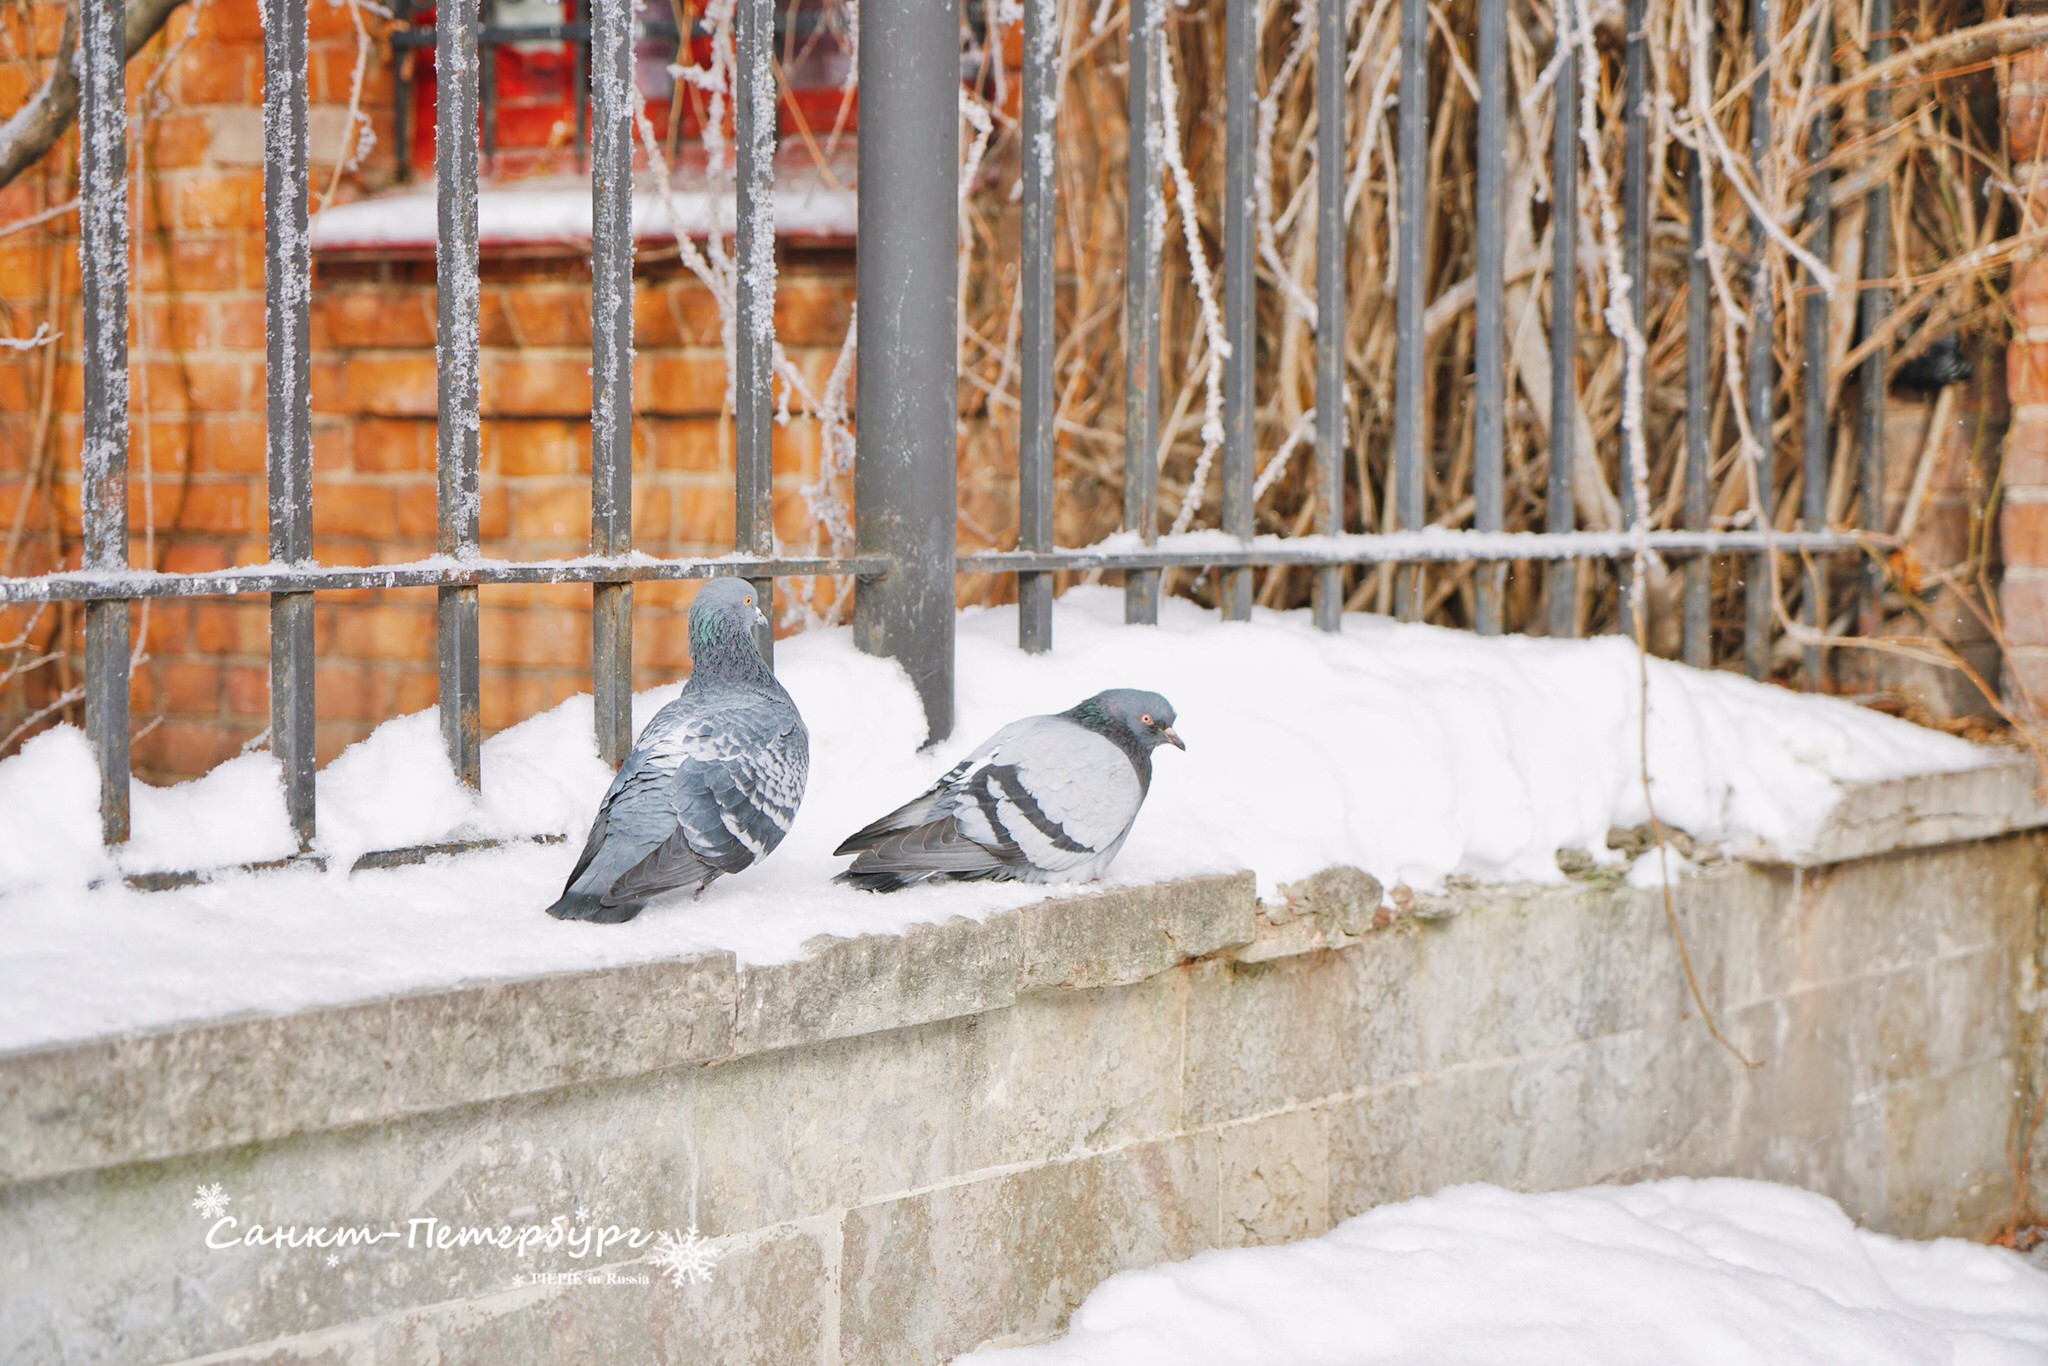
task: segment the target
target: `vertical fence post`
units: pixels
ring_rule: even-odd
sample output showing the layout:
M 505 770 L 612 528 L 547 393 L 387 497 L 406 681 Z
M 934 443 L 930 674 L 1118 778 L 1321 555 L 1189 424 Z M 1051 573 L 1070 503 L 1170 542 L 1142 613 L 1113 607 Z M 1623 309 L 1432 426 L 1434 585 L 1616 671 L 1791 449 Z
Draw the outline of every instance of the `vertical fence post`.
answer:
M 1817 281 L 1810 281 L 1803 310 L 1802 407 L 1802 520 L 1806 531 L 1826 530 L 1831 426 L 1827 409 L 1829 298 Z M 1809 248 L 1823 262 L 1832 258 L 1831 177 L 1824 164 L 1832 149 L 1832 128 L 1829 108 L 1823 101 L 1817 109 L 1808 131 L 1809 178 L 1806 200 L 1806 215 L 1812 226 Z M 1826 575 L 1818 558 L 1808 556 L 1802 610 L 1803 623 L 1816 633 L 1827 630 Z M 1815 40 L 1821 49 L 1819 81 L 1824 85 L 1834 80 L 1832 53 L 1833 25 L 1825 12 L 1817 21 Z M 1818 644 L 1804 647 L 1802 664 L 1805 687 L 1820 690 L 1825 678 L 1826 653 Z
M 1577 49 L 1569 26 L 1574 20 L 1575 8 L 1569 3 L 1559 5 L 1557 25 L 1557 77 L 1553 86 L 1552 175 L 1552 242 L 1550 444 L 1547 473 L 1545 530 L 1554 533 L 1571 532 L 1576 525 L 1572 475 L 1576 458 L 1576 349 L 1575 328 L 1578 201 L 1577 190 Z M 1547 631 L 1554 638 L 1576 636 L 1578 562 L 1563 559 L 1551 561 L 1545 573 Z
M 269 0 L 264 22 L 265 246 L 267 381 L 266 465 L 268 476 L 269 553 L 274 562 L 297 563 L 311 559 L 310 338 L 311 250 L 308 230 L 307 19 L 305 0 Z M 288 817 L 303 848 L 314 835 L 314 748 L 315 744 L 313 594 L 273 593 L 270 600 L 270 744 L 281 765 Z
M 1761 222 L 1752 223 L 1752 301 L 1745 376 L 1748 419 L 1758 446 L 1756 476 L 1761 495 L 1759 530 L 1768 531 L 1775 503 L 1775 444 L 1773 432 L 1773 336 L 1775 327 L 1766 237 Z M 1750 152 L 1752 172 L 1761 180 L 1770 145 L 1769 103 L 1771 84 L 1767 59 L 1772 45 L 1772 0 L 1750 0 L 1751 56 L 1757 70 L 1750 88 Z M 1774 566 L 1767 552 L 1750 556 L 1745 586 L 1744 665 L 1751 677 L 1768 676 Z
M 443 1 L 436 23 L 437 334 L 438 420 L 437 426 L 438 550 L 443 555 L 469 559 L 477 553 L 479 525 L 479 426 L 480 382 L 478 236 L 479 25 L 477 0 Z M 440 724 L 456 775 L 471 788 L 480 786 L 479 589 L 459 586 L 437 589 L 437 638 Z
M 1058 18 L 1055 0 L 1025 0 L 1021 104 L 1023 173 L 1022 178 L 1019 486 L 1018 549 L 1041 552 L 1052 549 L 1054 526 L 1053 491 L 1054 433 L 1054 228 L 1058 60 Z M 1019 644 L 1026 652 L 1039 653 L 1051 648 L 1054 575 L 1043 571 L 1019 574 Z
M 1241 539 L 1251 539 L 1255 529 L 1253 453 L 1254 442 L 1256 317 L 1254 244 L 1255 145 L 1253 130 L 1258 46 L 1258 0 L 1225 0 L 1225 190 L 1220 220 L 1223 239 L 1222 311 L 1230 352 L 1223 363 L 1223 531 Z M 1223 569 L 1220 582 L 1222 613 L 1227 620 L 1246 621 L 1251 615 L 1253 574 L 1249 567 Z
M 1503 458 L 1505 389 L 1504 272 L 1504 234 L 1506 159 L 1506 0 L 1479 0 L 1478 70 L 1489 75 L 1481 81 L 1478 112 L 1475 301 L 1473 471 L 1474 527 L 1481 532 L 1500 532 L 1504 524 Z M 1482 560 L 1474 565 L 1476 631 L 1484 636 L 1501 633 L 1506 564 Z
M 1705 257 L 1706 235 L 1705 163 L 1697 148 L 1688 157 L 1688 231 L 1685 378 L 1687 400 L 1685 434 L 1686 469 L 1683 496 L 1683 518 L 1686 529 L 1700 531 L 1707 529 L 1710 502 L 1708 376 L 1709 279 Z M 1689 557 L 1683 565 L 1682 656 L 1687 664 L 1704 669 L 1712 663 L 1710 578 L 1712 566 L 1707 555 Z
M 894 657 L 905 667 L 923 702 L 931 741 L 945 738 L 952 731 L 957 387 L 957 293 L 959 98 L 959 18 L 957 4 L 915 0 L 865 0 L 859 56 L 862 131 L 858 151 L 861 210 L 857 239 L 858 345 L 861 364 L 857 373 L 856 545 L 859 553 L 889 556 L 891 570 L 860 583 L 855 604 L 855 641 L 864 651 Z
M 84 421 L 82 456 L 83 565 L 87 570 L 118 573 L 129 567 L 127 309 L 128 234 L 123 7 L 121 0 L 82 0 L 79 18 L 80 255 L 83 327 Z M 99 766 L 102 834 L 110 846 L 128 838 L 130 794 L 130 604 L 124 600 L 90 601 L 85 608 L 86 723 Z
M 1859 368 L 1858 448 L 1861 526 L 1874 533 L 1883 529 L 1884 495 L 1884 410 L 1887 391 L 1885 346 L 1873 346 Z M 1867 193 L 1862 258 L 1862 287 L 1858 303 L 1860 332 L 1864 338 L 1875 337 L 1890 313 L 1892 298 L 1888 284 L 1890 232 L 1890 185 L 1881 178 Z M 1865 567 L 1858 627 L 1862 635 L 1875 635 L 1882 625 L 1884 580 L 1883 566 L 1872 556 Z M 1892 0 L 1869 0 L 1866 60 L 1876 64 L 1891 55 Z M 1873 86 L 1865 98 L 1869 127 L 1881 128 L 1890 116 L 1889 94 L 1881 83 Z
M 1319 533 L 1332 537 L 1342 532 L 1346 399 L 1344 379 L 1344 342 L 1346 334 L 1344 176 L 1347 5 L 1344 0 L 1318 0 L 1317 109 L 1317 324 L 1315 338 L 1316 472 Z M 1343 570 L 1335 564 L 1318 567 L 1313 583 L 1313 616 L 1320 630 L 1336 632 L 1341 626 Z
M 735 98 L 736 208 L 736 260 L 734 368 L 736 549 L 759 557 L 773 555 L 772 460 L 773 313 L 776 279 L 773 173 L 778 101 L 772 64 L 774 0 L 737 0 L 734 25 L 737 64 Z M 756 596 L 771 624 L 755 629 L 764 656 L 773 662 L 773 580 L 755 580 Z
M 1624 76 L 1624 141 L 1622 175 L 1623 265 L 1630 282 L 1631 317 L 1638 336 L 1643 335 L 1646 320 L 1649 187 L 1647 108 L 1647 0 L 1628 0 L 1625 9 Z M 1622 402 L 1618 443 L 1623 456 L 1618 477 L 1621 524 L 1630 530 L 1649 509 L 1638 509 L 1628 456 L 1636 440 L 1635 422 L 1648 418 L 1645 410 L 1632 415 L 1627 401 Z M 1617 629 L 1632 639 L 1637 637 L 1636 611 L 1647 606 L 1633 603 L 1632 575 L 1617 562 Z M 1647 386 L 1641 386 L 1643 409 L 1648 405 Z
M 590 9 L 594 120 L 592 128 L 592 336 L 591 551 L 596 555 L 617 556 L 631 549 L 632 476 L 631 443 L 633 339 L 632 0 L 593 0 Z M 632 586 L 629 581 L 593 584 L 592 671 L 595 734 L 599 755 L 608 766 L 619 767 L 630 750 L 632 733 Z
M 1401 529 L 1420 529 L 1424 522 L 1422 450 L 1423 436 L 1423 275 L 1426 257 L 1424 204 L 1428 102 L 1426 51 L 1428 14 L 1426 0 L 1401 0 L 1397 165 L 1399 178 L 1397 212 L 1396 366 L 1394 408 L 1395 522 Z M 1422 611 L 1420 568 L 1411 564 L 1396 568 L 1396 613 L 1404 620 L 1418 620 Z
M 1126 246 L 1126 405 L 1123 529 L 1137 532 L 1147 546 L 1157 540 L 1157 474 L 1159 423 L 1160 299 L 1164 209 L 1157 152 L 1161 129 L 1158 82 L 1163 40 L 1163 0 L 1131 0 L 1128 51 Z M 1156 570 L 1126 571 L 1126 622 L 1136 624 L 1157 623 L 1160 576 Z

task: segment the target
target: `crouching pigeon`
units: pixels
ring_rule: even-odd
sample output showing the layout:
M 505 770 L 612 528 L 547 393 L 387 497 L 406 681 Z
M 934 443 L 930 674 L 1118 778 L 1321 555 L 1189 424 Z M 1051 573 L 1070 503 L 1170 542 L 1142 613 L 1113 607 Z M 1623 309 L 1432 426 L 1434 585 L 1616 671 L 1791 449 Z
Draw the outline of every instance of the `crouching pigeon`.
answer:
M 1167 700 L 1153 692 L 1114 688 L 1059 714 L 1034 716 L 1009 724 L 944 775 L 930 791 L 851 836 L 834 852 L 859 855 L 835 880 L 867 890 L 892 891 L 933 879 L 1077 882 L 1099 877 L 1123 845 L 1150 786 L 1152 751 L 1163 743 L 1186 748 L 1172 727 L 1176 716 Z
M 806 787 L 809 736 L 792 700 L 765 663 L 752 633 L 755 624 L 766 625 L 753 588 L 743 580 L 720 578 L 700 590 L 687 618 L 693 670 L 681 694 L 652 717 L 604 798 L 585 846 L 560 899 L 547 910 L 555 918 L 617 923 L 633 919 L 653 895 L 681 888 L 698 894 L 721 874 L 738 873 L 773 851 L 788 832 Z

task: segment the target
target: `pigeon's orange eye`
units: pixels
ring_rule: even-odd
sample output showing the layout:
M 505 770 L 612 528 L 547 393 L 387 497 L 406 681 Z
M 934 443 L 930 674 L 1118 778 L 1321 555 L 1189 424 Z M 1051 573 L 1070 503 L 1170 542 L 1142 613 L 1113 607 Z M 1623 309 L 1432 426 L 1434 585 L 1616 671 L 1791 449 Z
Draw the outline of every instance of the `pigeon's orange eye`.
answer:
M 1149 713 L 1141 714 L 1141 723 L 1148 726 L 1153 724 L 1153 718 Z

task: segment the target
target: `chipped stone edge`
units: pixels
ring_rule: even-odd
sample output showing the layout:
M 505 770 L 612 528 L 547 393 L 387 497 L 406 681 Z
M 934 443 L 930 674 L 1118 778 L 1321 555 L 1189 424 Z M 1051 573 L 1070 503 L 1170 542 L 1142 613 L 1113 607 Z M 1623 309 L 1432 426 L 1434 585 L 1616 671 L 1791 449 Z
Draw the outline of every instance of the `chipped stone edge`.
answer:
M 797 962 L 741 968 L 729 952 L 452 987 L 272 1016 L 217 1019 L 0 1055 L 0 1187 L 143 1161 L 164 1160 L 305 1133 L 349 1127 L 1001 1010 L 1023 994 L 1136 984 L 1192 959 L 1224 955 L 1247 964 L 1353 945 L 1388 919 L 1364 914 L 1379 885 L 1358 870 L 1335 868 L 1290 886 L 1282 900 L 1261 904 L 1250 872 L 1059 897 L 976 921 L 959 917 L 893 934 L 814 939 Z M 2032 763 L 2018 758 L 1979 769 L 1852 786 L 1808 848 L 1795 854 L 1764 848 L 1733 851 L 1748 861 L 1811 868 L 1895 852 L 1990 838 L 2048 826 Z M 1491 887 L 1420 901 L 1399 919 L 1426 919 L 1525 896 L 1532 888 Z
M 2043 803 L 2036 766 L 2028 756 L 2016 754 L 1980 768 L 1850 785 L 1813 839 L 1803 849 L 1778 849 L 1763 845 L 1730 851 L 1748 861 L 1811 869 L 1874 856 L 1991 838 L 2048 826 L 2048 803 Z

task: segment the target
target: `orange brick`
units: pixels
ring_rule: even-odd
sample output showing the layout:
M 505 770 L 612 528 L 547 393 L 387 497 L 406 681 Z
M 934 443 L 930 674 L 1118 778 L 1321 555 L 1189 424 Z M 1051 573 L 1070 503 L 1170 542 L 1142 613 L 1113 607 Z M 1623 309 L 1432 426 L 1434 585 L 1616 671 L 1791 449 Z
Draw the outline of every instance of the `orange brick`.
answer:
M 549 665 L 588 667 L 590 651 L 590 634 L 587 614 L 565 611 L 536 610 L 484 611 L 480 623 L 480 655 L 485 665 L 534 667 Z
M 179 104 L 187 107 L 212 104 L 249 105 L 260 100 L 260 47 L 238 44 L 194 42 L 180 56 L 172 79 Z
M 715 301 L 694 277 L 681 276 L 649 289 L 636 306 L 636 343 L 645 346 L 668 345 L 721 346 L 722 324 Z
M 176 221 L 180 227 L 204 231 L 208 229 L 260 229 L 262 225 L 262 175 L 260 171 L 211 171 L 186 175 L 176 189 Z
M 354 287 L 320 292 L 315 310 L 315 345 L 325 348 L 394 347 L 432 348 L 435 341 L 434 298 L 432 289 L 396 287 Z
M 702 349 L 639 354 L 634 361 L 634 409 L 636 413 L 690 415 L 716 415 L 725 411 L 727 378 L 724 352 Z
M 192 532 L 235 533 L 246 532 L 252 527 L 251 488 L 247 481 L 219 482 L 194 480 L 187 487 L 177 507 L 175 525 L 182 530 Z
M 152 171 L 194 167 L 203 163 L 213 136 L 211 118 L 204 113 L 172 111 L 149 121 L 150 141 L 149 155 Z
M 500 352 L 485 354 L 481 379 L 483 412 L 496 416 L 577 416 L 590 412 L 590 381 L 588 356 L 550 356 Z
M 389 538 L 398 527 L 394 489 L 387 485 L 348 481 L 316 480 L 313 492 L 313 529 L 316 535 L 355 536 L 374 540 Z
M 560 541 L 584 541 L 588 537 L 590 522 L 589 490 L 586 484 L 567 483 L 519 489 L 511 493 L 512 533 L 517 540 Z
M 270 680 L 268 666 L 241 664 L 227 667 L 222 671 L 223 697 L 227 711 L 232 715 L 266 718 L 269 706 Z
M 679 539 L 683 544 L 729 547 L 734 537 L 735 511 L 733 495 L 729 488 L 692 482 L 678 490 Z
M 192 648 L 203 653 L 225 653 L 239 648 L 238 619 L 243 614 L 235 605 L 218 600 L 197 599 L 191 614 L 191 630 Z
M 431 468 L 432 429 L 425 423 L 415 420 L 365 417 L 352 424 L 352 465 L 358 472 L 414 472 Z
M 199 776 L 239 752 L 244 736 L 240 729 L 223 726 L 217 719 L 170 719 L 150 728 L 136 739 L 133 754 L 138 775 L 148 780 L 174 780 Z
M 523 419 L 497 421 L 486 424 L 483 435 L 485 447 L 497 472 L 509 477 L 587 473 L 589 466 L 589 425 L 568 420 Z
M 853 299 L 849 281 L 843 278 L 799 275 L 778 283 L 775 301 L 775 325 L 777 336 L 786 346 L 811 345 L 838 346 L 850 325 Z
M 260 474 L 266 469 L 267 429 L 265 419 L 245 416 L 211 416 L 196 425 L 199 462 L 202 468 L 221 473 Z
M 221 667 L 212 663 L 189 660 L 156 661 L 149 670 L 157 684 L 159 709 L 168 714 L 212 716 L 221 710 Z
M 262 37 L 261 10 L 255 0 L 218 0 L 204 8 L 199 17 L 199 32 L 202 37 L 214 39 L 217 43 L 260 42 Z M 195 43 L 195 47 L 215 45 Z
M 732 440 L 729 427 L 715 418 L 650 418 L 641 424 L 656 469 L 706 472 L 729 471 L 732 467 Z
M 181 290 L 199 292 L 235 289 L 241 285 L 239 251 L 234 239 L 227 236 L 208 236 L 190 237 L 181 235 L 172 242 L 167 271 Z
M 2023 566 L 2031 568 L 2048 568 L 2048 503 L 2021 502 L 2008 499 L 2000 512 L 2000 534 L 2004 561 L 2007 566 Z
M 588 346 L 592 337 L 589 287 L 548 283 L 522 283 L 494 291 L 502 300 L 514 346 Z
M 437 379 L 433 354 L 357 355 L 346 362 L 343 371 L 343 402 L 357 411 L 386 416 L 434 417 L 438 410 Z

